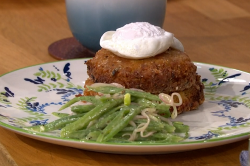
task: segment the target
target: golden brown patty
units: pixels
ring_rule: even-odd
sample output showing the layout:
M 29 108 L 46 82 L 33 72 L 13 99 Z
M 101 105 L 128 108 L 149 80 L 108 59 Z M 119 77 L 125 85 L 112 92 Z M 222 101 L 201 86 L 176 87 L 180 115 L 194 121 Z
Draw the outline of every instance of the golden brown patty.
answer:
M 187 54 L 180 51 L 174 49 L 170 49 L 165 52 L 154 57 L 140 60 L 136 60 L 123 58 L 117 56 L 111 52 L 105 49 L 101 49 L 101 50 L 97 52 L 94 58 L 86 62 L 87 66 L 87 71 L 89 76 L 94 83 L 111 83 L 115 82 L 125 86 L 127 88 L 134 88 L 141 89 L 148 92 L 155 94 L 164 93 L 168 94 L 172 92 L 181 91 L 191 87 L 196 81 L 196 67 L 191 61 Z
M 122 58 L 115 55 L 111 52 L 104 49 L 100 49 L 94 58 L 86 62 L 88 71 L 89 78 L 86 80 L 85 84 L 86 91 L 85 89 L 84 95 L 96 95 L 96 93 L 91 91 L 87 90 L 86 86 L 90 85 L 94 83 L 118 83 L 128 88 L 137 88 L 155 94 L 163 93 L 170 94 L 174 92 L 179 92 L 181 96 L 183 101 L 182 105 L 178 107 L 178 112 L 179 114 L 183 112 L 199 108 L 197 107 L 204 102 L 204 95 L 203 91 L 204 87 L 200 80 L 200 76 L 196 74 L 196 67 L 191 61 L 187 54 L 174 49 L 170 49 L 163 53 L 151 58 L 139 60 L 135 60 Z
M 201 105 L 204 101 L 205 100 L 204 95 L 204 91 L 203 93 L 204 86 L 201 82 L 200 80 L 200 76 L 198 74 L 196 77 L 196 81 L 194 85 L 193 85 L 189 88 L 183 91 L 179 92 L 180 96 L 181 94 L 182 100 L 183 100 L 182 105 L 177 108 L 178 110 L 178 114 L 188 111 L 198 109 L 199 105 Z

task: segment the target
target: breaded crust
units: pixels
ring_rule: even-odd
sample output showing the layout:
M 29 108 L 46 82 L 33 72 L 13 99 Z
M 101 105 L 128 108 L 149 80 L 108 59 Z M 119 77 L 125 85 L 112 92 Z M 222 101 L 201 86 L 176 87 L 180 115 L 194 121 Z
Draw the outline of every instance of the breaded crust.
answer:
M 200 75 L 196 75 L 196 80 L 195 84 L 191 86 L 191 87 L 183 91 L 179 92 L 180 96 L 181 94 L 182 101 L 182 105 L 177 108 L 178 110 L 178 114 L 180 114 L 180 113 L 193 110 L 198 109 L 199 105 L 201 105 L 204 101 L 205 100 L 204 93 L 204 87 L 203 83 L 201 83 L 200 79 Z
M 87 67 L 87 71 L 90 78 L 94 83 L 114 83 L 112 82 L 118 83 L 128 88 L 134 88 L 141 89 L 147 92 L 154 93 L 152 94 L 179 92 L 189 88 L 195 84 L 196 80 L 196 67 L 191 61 L 187 54 L 178 50 L 170 48 L 165 52 L 154 57 L 145 59 L 137 60 L 122 58 L 117 56 L 111 52 L 105 49 L 102 49 L 97 52 L 94 58 L 87 61 L 86 63 Z

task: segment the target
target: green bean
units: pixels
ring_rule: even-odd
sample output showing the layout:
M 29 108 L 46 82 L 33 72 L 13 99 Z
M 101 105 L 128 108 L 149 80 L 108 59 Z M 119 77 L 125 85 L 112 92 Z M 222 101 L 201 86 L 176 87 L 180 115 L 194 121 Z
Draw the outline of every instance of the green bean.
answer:
M 119 112 L 117 111 L 123 108 L 121 107 L 125 107 L 123 106 L 120 106 L 116 107 L 112 109 L 97 120 L 99 121 L 94 125 L 89 128 L 94 130 L 94 129 L 98 130 L 96 129 L 101 129 L 105 128 L 110 121 L 116 117 Z
M 150 122 L 148 126 L 153 128 L 157 128 L 157 127 L 161 129 L 165 128 L 164 127 L 164 124 L 162 122 L 158 122 L 151 120 L 150 121 Z M 147 123 L 147 119 L 136 119 L 134 122 L 138 125 L 143 123 Z
M 114 137 L 110 139 L 106 142 L 108 142 L 113 139 L 116 138 L 123 139 L 124 140 L 128 140 L 130 137 L 131 136 L 127 134 L 132 134 L 132 131 L 121 131 L 123 130 L 119 131 L 116 135 L 112 136 Z M 133 128 L 132 126 L 131 129 Z M 126 126 L 125 128 L 127 128 Z
M 165 123 L 160 122 L 156 122 L 151 120 L 148 126 L 145 131 L 149 132 L 150 131 L 157 131 L 166 132 L 173 133 L 175 131 L 175 127 Z M 128 127 L 126 127 L 121 130 L 121 131 L 126 132 L 133 132 L 136 127 L 130 126 Z M 146 123 L 148 121 L 146 119 L 142 119 L 134 121 L 134 122 L 138 124 L 137 126 L 142 123 Z
M 64 127 L 61 131 L 61 137 L 65 137 L 70 133 L 77 130 L 82 129 L 86 127 L 90 121 L 97 119 L 106 112 L 107 112 L 114 107 L 121 104 L 123 101 L 123 99 L 110 99 L 109 102 L 101 103 L 101 104 L 96 106 L 95 108 L 88 112 L 82 117 L 76 121 L 72 123 L 71 123 Z
M 97 97 L 91 96 L 79 96 L 81 97 L 76 97 L 70 100 L 59 109 L 59 111 L 60 111 L 70 106 L 75 103 L 80 101 L 84 101 L 89 102 L 93 104 L 98 104 L 100 103 L 100 99 L 95 98 Z
M 102 93 L 105 94 L 112 94 L 119 93 L 125 90 L 123 89 L 125 88 L 121 88 L 113 86 L 99 86 L 93 87 L 91 86 L 87 86 L 88 90 L 89 90 Z
M 64 127 L 69 123 L 71 123 L 78 120 L 79 119 L 86 114 L 79 114 L 77 115 L 73 115 L 58 119 L 52 122 L 45 125 L 44 126 L 44 131 L 50 131 L 60 129 Z
M 146 107 L 154 108 L 160 111 L 158 113 L 165 117 L 170 117 L 171 115 L 170 111 L 169 110 L 170 106 L 167 105 L 162 103 L 161 104 L 154 102 L 151 101 L 144 98 L 139 98 L 135 101 L 137 102 L 141 105 L 148 106 Z
M 111 132 L 113 130 L 114 126 L 118 124 L 118 122 L 119 124 L 124 115 L 129 109 L 131 107 L 124 107 L 123 109 L 119 111 L 119 112 L 113 119 L 104 129 L 97 139 L 97 142 L 102 142 L 104 138 L 104 136 Z
M 175 127 L 171 125 L 166 122 L 162 121 L 159 119 L 157 118 L 159 117 L 155 117 L 151 115 L 150 116 L 149 114 L 150 118 L 154 118 L 155 119 L 150 121 L 151 123 L 152 124 L 153 124 L 155 128 L 160 127 L 158 128 L 162 127 L 163 129 L 162 133 L 163 132 L 166 132 L 171 133 L 175 132 Z
M 71 107 L 71 111 L 78 114 L 81 113 L 85 113 L 89 111 L 95 107 L 96 106 L 92 104 L 89 104 L 85 105 L 79 105 L 73 106 Z
M 175 127 L 164 122 L 160 121 L 155 121 L 151 120 L 146 131 L 159 131 L 172 133 L 175 132 Z M 143 119 L 139 119 L 134 122 L 136 123 L 146 123 L 147 120 Z
M 183 140 L 184 138 L 173 134 L 167 133 L 156 133 L 152 135 L 153 139 L 156 139 L 154 138 L 161 140 L 163 140 L 167 142 L 179 142 Z
M 157 132 L 159 133 L 155 133 L 148 137 L 140 137 L 139 133 L 138 136 L 136 140 L 137 141 L 132 141 L 133 143 L 137 143 L 137 142 L 141 144 L 143 142 L 144 144 L 159 143 L 176 143 L 184 140 L 184 137 L 180 137 L 180 136 L 168 133 L 163 133 Z M 122 141 L 120 137 L 120 141 L 119 138 L 115 141 L 119 141 L 123 142 Z
M 120 105 L 119 107 L 117 107 L 108 112 L 101 117 L 96 124 L 93 125 L 88 128 L 83 130 L 79 130 L 71 133 L 67 135 L 67 139 L 68 138 L 83 139 L 84 138 L 91 132 L 102 129 L 106 126 L 107 126 L 108 122 L 112 120 L 118 113 L 119 112 L 114 112 L 120 109 Z
M 162 131 L 163 129 L 163 127 L 160 127 L 153 125 L 150 123 L 146 129 L 144 130 L 148 132 L 151 131 Z M 131 132 L 131 133 L 137 128 L 135 127 L 129 126 L 131 127 L 126 127 L 121 130 L 123 132 Z
M 96 130 L 86 129 L 84 130 L 79 130 L 69 133 L 66 137 L 66 138 L 77 139 L 82 139 L 86 137 L 91 131 L 95 131 Z
M 108 122 L 115 118 L 118 113 L 119 112 L 114 112 L 108 116 L 104 118 L 100 118 L 98 122 L 93 126 L 98 129 L 102 129 L 107 126 Z
M 96 128 L 94 127 L 90 128 L 89 128 L 81 130 L 74 131 L 70 133 L 69 132 L 67 136 L 66 134 L 66 138 L 77 139 L 86 139 L 86 138 L 88 135 L 89 134 L 92 132 L 96 131 L 100 131 Z
M 142 91 L 138 91 L 130 89 L 125 89 L 125 93 L 130 93 L 132 97 L 133 96 L 143 98 L 150 100 L 157 101 L 161 101 L 157 95 L 154 95 L 150 93 Z
M 137 127 L 130 126 L 128 127 L 126 127 L 121 130 L 121 132 L 133 132 L 136 128 Z
M 116 112 L 119 112 L 117 111 L 123 108 L 123 107 L 127 107 L 125 106 L 122 105 L 118 106 L 112 109 L 105 114 L 100 118 L 100 120 L 107 117 Z
M 116 135 L 118 135 L 121 137 L 115 137 L 111 139 L 108 141 L 107 142 L 124 143 L 131 143 L 141 145 L 142 143 L 146 144 L 163 143 L 167 144 L 170 143 L 176 143 L 181 141 L 185 139 L 186 138 L 178 136 L 176 135 L 167 133 L 161 134 L 163 133 L 156 133 L 148 137 L 140 137 L 139 133 L 136 141 L 132 141 L 124 140 L 121 136 L 123 133 L 119 133 Z
M 121 130 L 128 125 L 128 124 L 136 115 L 140 113 L 143 108 L 146 108 L 143 106 L 139 106 L 134 107 L 129 107 L 131 108 L 129 113 L 123 118 L 122 118 L 120 122 L 113 127 L 113 130 L 108 133 L 106 134 L 108 135 L 105 135 L 102 141 L 104 141 L 104 142 L 109 140 L 110 139 Z
M 127 93 L 131 94 L 131 96 L 139 97 L 141 98 L 145 98 L 149 100 L 160 101 L 161 101 L 157 95 L 154 95 L 150 93 L 142 91 L 138 91 L 130 89 L 126 89 L 117 87 L 109 86 L 101 86 L 95 87 L 87 86 L 88 89 L 96 92 L 100 92 L 106 94 L 125 93 L 123 94 Z
M 173 126 L 176 128 L 175 132 L 178 133 L 185 133 L 189 131 L 189 126 L 185 125 L 181 122 L 172 122 Z
M 65 117 L 71 115 L 67 113 L 64 113 L 52 112 L 52 115 L 56 116 L 60 118 Z
M 33 131 L 44 132 L 42 131 L 46 132 L 55 130 L 60 129 L 64 127 L 69 123 L 71 123 L 79 119 L 83 116 L 85 115 L 83 114 L 76 114 L 78 115 L 73 115 L 64 117 L 51 122 L 44 125 L 33 126 L 26 129 Z
M 101 131 L 99 130 L 95 130 L 97 131 L 90 132 L 86 137 L 84 140 L 94 140 L 95 141 L 101 133 Z

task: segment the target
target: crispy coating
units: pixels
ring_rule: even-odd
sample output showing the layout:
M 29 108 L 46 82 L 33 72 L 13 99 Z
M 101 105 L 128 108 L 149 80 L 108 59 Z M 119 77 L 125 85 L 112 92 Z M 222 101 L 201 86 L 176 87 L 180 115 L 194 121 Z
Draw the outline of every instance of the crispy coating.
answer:
M 196 109 L 204 102 L 204 91 L 203 93 L 204 86 L 200 80 L 200 76 L 196 74 L 196 66 L 192 62 L 188 56 L 188 55 L 180 51 L 173 49 L 169 49 L 165 52 L 154 57 L 146 59 L 139 60 L 127 59 L 119 57 L 115 55 L 111 52 L 105 49 L 101 49 L 96 55 L 93 59 L 88 60 L 86 63 L 88 71 L 89 78 L 85 81 L 85 88 L 84 95 L 98 95 L 92 91 L 88 91 L 86 86 L 90 85 L 94 83 L 118 83 L 122 85 L 126 88 L 134 88 L 141 89 L 147 92 L 155 94 L 163 93 L 170 94 L 174 92 L 178 92 L 181 96 L 184 103 L 176 109 L 178 109 L 178 114 L 188 111 Z M 174 98 L 175 102 L 177 102 L 178 98 Z
M 180 113 L 193 110 L 198 109 L 199 105 L 201 105 L 204 101 L 205 100 L 204 95 L 204 91 L 203 93 L 204 86 L 201 82 L 200 80 L 200 76 L 198 75 L 196 75 L 196 81 L 194 85 L 193 85 L 189 88 L 178 93 L 181 95 L 182 101 L 183 99 L 182 105 L 177 108 L 178 112 L 179 115 Z M 176 102 L 176 99 L 175 100 Z
M 140 60 L 136 60 L 123 58 L 117 56 L 111 52 L 105 49 L 101 49 L 101 50 L 97 52 L 94 58 L 86 62 L 87 68 L 87 73 L 94 83 L 114 83 L 112 82 L 118 83 L 128 88 L 135 88 L 143 90 L 154 94 L 165 93 L 169 94 L 169 93 L 182 91 L 191 87 L 195 83 L 196 79 L 196 67 L 191 61 L 187 54 L 177 50 L 173 49 L 169 49 L 165 52 L 154 57 L 149 58 Z

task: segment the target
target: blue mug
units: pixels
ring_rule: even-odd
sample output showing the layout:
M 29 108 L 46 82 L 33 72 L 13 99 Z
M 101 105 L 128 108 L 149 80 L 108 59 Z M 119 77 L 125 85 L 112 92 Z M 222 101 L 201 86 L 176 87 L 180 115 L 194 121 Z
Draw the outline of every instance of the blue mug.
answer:
M 66 5 L 67 17 L 71 32 L 76 39 L 84 46 L 90 50 L 94 52 L 98 51 L 101 48 L 99 42 L 100 38 L 104 32 L 114 30 L 127 24 L 133 22 L 148 22 L 154 25 L 162 27 L 164 20 L 165 16 L 166 6 L 167 0 L 66 0 Z

